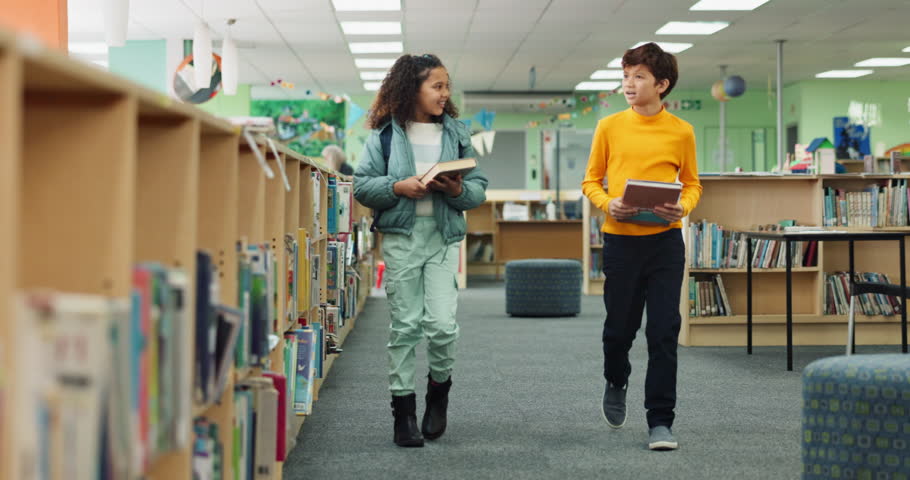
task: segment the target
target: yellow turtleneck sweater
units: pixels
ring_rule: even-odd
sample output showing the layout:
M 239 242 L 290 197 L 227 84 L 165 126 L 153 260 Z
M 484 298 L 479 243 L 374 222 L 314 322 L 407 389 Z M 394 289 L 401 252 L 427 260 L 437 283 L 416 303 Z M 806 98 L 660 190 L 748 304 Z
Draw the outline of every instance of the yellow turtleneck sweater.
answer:
M 678 181 L 683 184 L 680 201 L 685 217 L 696 207 L 702 192 L 697 171 L 694 130 L 690 124 L 662 109 L 656 116 L 643 116 L 631 108 L 600 119 L 595 132 L 585 177 L 581 189 L 596 207 L 607 213 L 601 231 L 612 234 L 638 236 L 656 234 L 674 228 L 681 228 L 681 222 L 652 226 L 618 222 L 609 213 L 609 201 L 622 196 L 627 179 L 673 182 Z M 603 187 L 605 176 L 608 181 L 606 192 Z

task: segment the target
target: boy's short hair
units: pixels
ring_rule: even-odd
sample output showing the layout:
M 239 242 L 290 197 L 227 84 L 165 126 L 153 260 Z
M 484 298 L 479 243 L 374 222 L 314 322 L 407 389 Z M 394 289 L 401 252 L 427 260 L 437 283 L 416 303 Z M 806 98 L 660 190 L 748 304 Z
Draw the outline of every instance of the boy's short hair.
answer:
M 654 76 L 657 82 L 659 82 L 665 79 L 669 81 L 669 86 L 661 95 L 661 99 L 665 98 L 672 90 L 677 82 L 678 78 L 678 68 L 675 56 L 666 52 L 659 46 L 655 43 L 651 42 L 626 51 L 622 58 L 622 64 L 623 68 L 630 66 L 643 65 L 647 67 Z

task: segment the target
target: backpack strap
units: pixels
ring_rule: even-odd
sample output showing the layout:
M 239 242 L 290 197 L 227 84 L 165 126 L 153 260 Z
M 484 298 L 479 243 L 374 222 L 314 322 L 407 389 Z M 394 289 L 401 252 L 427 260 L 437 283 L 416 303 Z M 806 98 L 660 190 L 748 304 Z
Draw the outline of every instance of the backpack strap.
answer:
M 388 167 L 390 155 L 391 141 L 393 131 L 391 123 L 388 123 L 380 132 L 380 143 L 385 166 L 385 171 L 388 175 Z M 373 212 L 373 220 L 369 230 L 372 232 L 377 232 L 377 223 L 383 211 L 375 210 Z

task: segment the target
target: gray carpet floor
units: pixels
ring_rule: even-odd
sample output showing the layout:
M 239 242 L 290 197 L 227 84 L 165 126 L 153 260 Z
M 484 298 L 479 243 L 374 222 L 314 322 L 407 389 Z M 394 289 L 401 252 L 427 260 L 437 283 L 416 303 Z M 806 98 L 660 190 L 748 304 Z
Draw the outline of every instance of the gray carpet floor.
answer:
M 370 298 L 332 370 L 284 468 L 284 479 L 368 479 L 391 478 L 469 479 L 596 478 L 637 479 L 794 479 L 800 478 L 801 370 L 813 360 L 842 353 L 843 347 L 795 347 L 794 372 L 787 372 L 784 347 L 762 347 L 749 357 L 743 348 L 680 348 L 677 416 L 674 430 L 681 448 L 673 452 L 647 451 L 647 428 L 643 403 L 644 373 L 648 354 L 642 329 L 630 354 L 633 368 L 628 397 L 629 418 L 624 429 L 611 431 L 602 418 L 599 405 L 603 388 L 600 334 L 604 313 L 601 297 L 584 296 L 581 315 L 571 318 L 511 318 L 504 313 L 504 285 L 487 283 L 461 292 L 458 315 L 461 333 L 450 401 L 448 430 L 442 438 L 419 449 L 401 449 L 392 443 L 392 420 L 387 387 L 386 353 L 388 310 L 385 298 Z M 425 347 L 418 346 L 418 422 L 423 412 L 426 366 Z M 861 352 L 895 351 L 895 347 L 858 347 Z

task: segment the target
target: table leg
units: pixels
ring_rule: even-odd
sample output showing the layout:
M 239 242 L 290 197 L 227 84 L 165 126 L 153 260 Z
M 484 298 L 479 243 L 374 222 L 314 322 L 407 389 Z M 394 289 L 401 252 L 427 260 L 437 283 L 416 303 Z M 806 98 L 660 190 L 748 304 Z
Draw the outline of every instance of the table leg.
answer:
M 785 240 L 786 250 L 785 249 L 786 261 L 786 302 L 787 316 L 786 320 L 787 334 L 787 371 L 793 371 L 793 362 L 792 355 L 793 351 L 792 344 L 792 269 L 791 244 L 791 240 Z
M 747 247 L 747 255 L 746 259 L 747 265 L 747 354 L 752 355 L 752 341 L 753 337 L 752 326 L 752 264 L 752 239 L 747 237 L 746 239 Z
M 855 289 L 855 279 L 854 256 L 854 240 L 848 241 L 849 261 L 849 288 L 848 297 L 852 299 Z M 851 344 L 850 349 L 852 355 L 856 353 L 855 347 L 856 343 L 855 339 L 856 337 L 856 324 L 854 321 L 854 333 L 851 339 Z M 862 306 L 862 303 L 858 304 Z
M 907 299 L 905 295 L 901 295 L 901 300 L 902 304 L 901 309 L 902 348 L 902 353 L 908 353 L 907 311 Z M 905 254 L 905 240 L 903 237 L 899 239 L 900 265 L 900 278 L 902 293 L 906 293 L 906 277 Z

